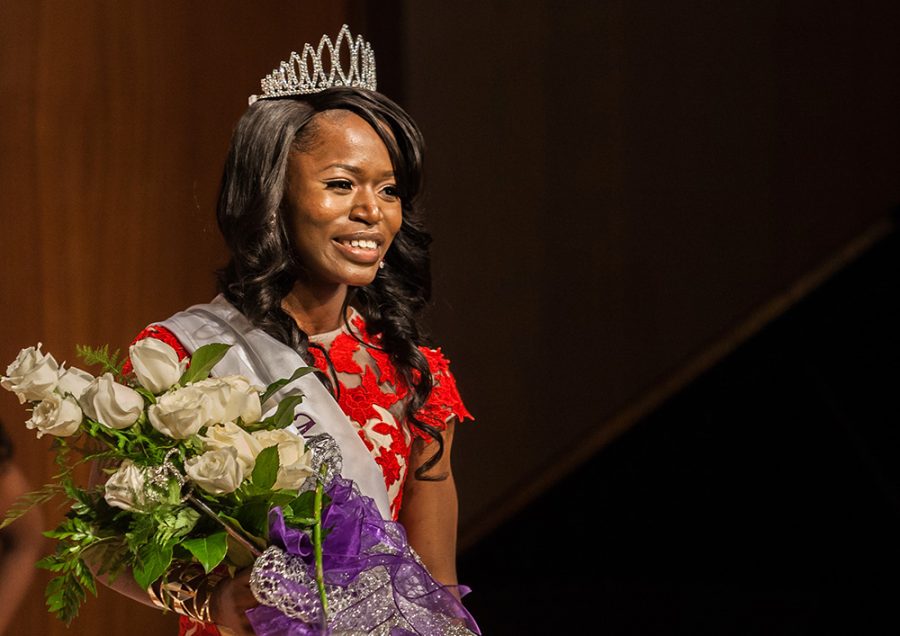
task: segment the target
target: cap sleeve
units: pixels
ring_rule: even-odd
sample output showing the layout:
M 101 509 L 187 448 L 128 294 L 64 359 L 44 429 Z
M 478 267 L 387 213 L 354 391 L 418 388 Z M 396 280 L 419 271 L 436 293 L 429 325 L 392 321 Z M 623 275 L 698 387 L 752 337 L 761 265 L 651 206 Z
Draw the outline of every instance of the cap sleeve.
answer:
M 450 363 L 439 348 L 435 349 L 420 347 L 421 351 L 427 360 L 434 382 L 432 391 L 424 406 L 417 412 L 416 417 L 426 424 L 430 425 L 439 430 L 445 430 L 448 422 L 455 418 L 460 422 L 466 419 L 475 420 L 463 403 L 454 377 L 449 368 Z M 422 430 L 412 427 L 416 434 L 427 440 L 432 440 Z

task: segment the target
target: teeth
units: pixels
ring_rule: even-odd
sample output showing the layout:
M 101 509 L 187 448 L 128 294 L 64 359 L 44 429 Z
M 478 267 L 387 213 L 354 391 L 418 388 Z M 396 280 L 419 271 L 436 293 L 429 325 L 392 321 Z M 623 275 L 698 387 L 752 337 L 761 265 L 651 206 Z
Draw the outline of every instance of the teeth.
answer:
M 343 243 L 355 248 L 372 249 L 377 249 L 377 243 L 372 240 L 352 240 L 350 241 L 343 241 Z

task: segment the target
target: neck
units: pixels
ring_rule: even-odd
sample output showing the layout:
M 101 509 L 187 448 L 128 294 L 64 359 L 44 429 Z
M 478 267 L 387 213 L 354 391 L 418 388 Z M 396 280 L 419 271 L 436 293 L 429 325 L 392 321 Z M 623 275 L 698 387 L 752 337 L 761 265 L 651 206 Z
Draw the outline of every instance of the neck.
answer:
M 347 292 L 347 285 L 329 286 L 325 288 L 316 288 L 307 286 L 297 281 L 291 291 L 282 301 L 282 308 L 294 319 L 298 326 L 308 335 L 314 335 L 334 330 L 341 326 L 343 318 L 341 311 Z

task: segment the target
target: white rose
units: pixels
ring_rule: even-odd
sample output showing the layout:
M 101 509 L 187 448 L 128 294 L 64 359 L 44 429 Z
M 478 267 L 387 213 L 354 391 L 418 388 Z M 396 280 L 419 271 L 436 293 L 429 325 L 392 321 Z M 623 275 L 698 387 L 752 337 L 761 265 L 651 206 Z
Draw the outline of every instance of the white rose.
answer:
M 6 374 L 0 381 L 0 387 L 15 393 L 21 403 L 28 401 L 37 401 L 45 398 L 56 388 L 58 381 L 58 364 L 52 355 L 41 353 L 42 343 L 38 343 L 36 347 L 30 347 L 21 350 L 15 361 L 8 366 Z
M 215 495 L 230 493 L 237 489 L 244 477 L 243 469 L 237 458 L 237 454 L 234 449 L 224 448 L 205 452 L 201 455 L 188 459 L 185 463 L 185 471 L 188 477 L 204 490 Z
M 134 424 L 143 412 L 144 400 L 142 396 L 131 388 L 119 383 L 115 382 L 111 373 L 105 373 L 90 383 L 79 398 L 79 402 L 86 415 L 92 419 L 110 428 L 117 429 L 124 429 Z
M 147 501 L 145 494 L 146 488 L 144 470 L 134 464 L 129 460 L 124 460 L 117 470 L 106 482 L 104 498 L 109 505 L 130 511 L 139 511 L 144 507 Z
M 312 453 L 306 449 L 305 441 L 302 436 L 283 429 L 258 431 L 252 434 L 263 447 L 278 446 L 279 466 L 278 473 L 274 487 L 281 489 L 296 489 L 300 487 L 307 477 L 313 474 Z
M 45 434 L 61 437 L 71 436 L 77 431 L 83 419 L 83 413 L 76 400 L 70 396 L 64 396 L 54 393 L 44 398 L 34 409 L 31 417 L 26 423 L 27 428 L 37 430 L 37 437 L 41 438 Z
M 259 421 L 261 414 L 261 406 L 259 398 L 260 387 L 254 387 L 246 377 L 238 375 L 231 375 L 202 380 L 191 384 L 191 386 L 204 391 L 209 395 L 213 405 L 214 418 L 216 422 L 228 422 L 235 421 L 240 417 L 244 424 L 250 424 Z
M 158 399 L 156 404 L 151 405 L 148 411 L 148 415 L 152 426 L 163 434 L 176 439 L 186 439 L 199 432 L 201 428 L 215 422 L 211 401 L 205 392 L 189 386 L 162 395 Z
M 88 385 L 95 379 L 92 375 L 76 367 L 71 367 L 67 369 L 60 368 L 59 373 L 59 383 L 56 390 L 61 394 L 71 394 L 75 399 L 79 399 L 83 394 Z
M 210 450 L 228 448 L 233 448 L 236 452 L 236 456 L 243 469 L 245 474 L 251 473 L 255 464 L 256 457 L 264 447 L 258 439 L 239 426 L 231 422 L 210 426 L 202 437 L 205 449 Z
M 188 359 L 179 361 L 177 352 L 169 345 L 155 338 L 145 338 L 132 345 L 129 349 L 129 354 L 135 375 L 142 386 L 156 394 L 166 391 L 178 382 L 187 367 Z

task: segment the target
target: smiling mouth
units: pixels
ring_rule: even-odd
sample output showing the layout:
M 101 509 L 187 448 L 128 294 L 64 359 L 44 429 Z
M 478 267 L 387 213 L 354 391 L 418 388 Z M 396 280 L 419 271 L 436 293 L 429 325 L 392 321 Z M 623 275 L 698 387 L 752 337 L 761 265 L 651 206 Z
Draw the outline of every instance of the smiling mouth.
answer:
M 344 255 L 349 260 L 358 264 L 367 266 L 377 264 L 381 258 L 381 250 L 382 242 L 374 239 L 342 238 L 340 239 L 333 239 L 338 248 Z
M 339 240 L 338 242 L 344 246 L 356 249 L 377 250 L 379 245 L 375 240 L 358 240 L 354 239 L 352 240 Z

